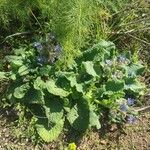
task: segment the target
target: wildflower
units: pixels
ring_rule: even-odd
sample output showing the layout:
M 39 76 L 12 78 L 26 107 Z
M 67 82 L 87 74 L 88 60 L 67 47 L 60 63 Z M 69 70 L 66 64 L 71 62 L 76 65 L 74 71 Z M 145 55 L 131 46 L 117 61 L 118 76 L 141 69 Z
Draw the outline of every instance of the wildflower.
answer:
M 135 116 L 131 115 L 130 115 L 128 116 L 127 117 L 127 122 L 133 124 L 136 120 Z
M 107 65 L 111 66 L 113 63 L 111 60 L 107 60 L 105 61 Z
M 36 49 L 40 51 L 44 48 L 43 47 L 41 43 L 39 42 L 34 42 L 33 44 Z
M 55 57 L 56 58 L 60 55 L 62 51 L 62 48 L 58 43 L 55 47 L 54 45 L 53 51 L 54 49 Z
M 126 110 L 128 109 L 126 104 L 124 103 L 120 105 L 120 110 L 124 112 L 128 111 Z
M 116 71 L 113 75 L 112 73 L 112 78 L 116 78 L 121 79 L 123 77 L 123 73 L 120 71 Z
M 62 47 L 58 44 L 59 45 L 54 46 L 54 52 L 59 53 L 62 51 Z
M 127 59 L 124 55 L 122 55 L 118 57 L 119 62 L 121 63 L 125 63 Z
M 49 32 L 48 38 L 52 40 L 56 39 L 56 37 L 55 33 L 51 32 L 50 34 Z
M 130 62 L 131 61 L 127 58 L 126 57 L 125 55 L 120 55 L 118 58 L 118 62 L 121 63 L 122 63 L 125 64 L 123 63 L 129 64 Z
M 134 105 L 135 101 L 135 99 L 131 98 L 127 98 L 127 104 L 130 106 Z
M 42 56 L 38 56 L 37 58 L 37 62 L 39 65 L 43 65 L 46 61 L 45 57 Z

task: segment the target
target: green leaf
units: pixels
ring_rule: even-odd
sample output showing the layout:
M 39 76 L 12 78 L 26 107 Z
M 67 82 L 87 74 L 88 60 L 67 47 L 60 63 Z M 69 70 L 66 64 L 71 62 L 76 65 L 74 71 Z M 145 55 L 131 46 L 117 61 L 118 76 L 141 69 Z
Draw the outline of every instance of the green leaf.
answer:
M 36 129 L 40 137 L 46 142 L 53 142 L 51 141 L 56 140 L 62 131 L 63 130 L 64 120 L 62 119 L 60 120 L 55 124 L 50 126 L 52 127 L 48 127 L 47 123 L 45 122 L 47 121 L 39 120 L 38 121 L 36 125 L 35 124 L 36 128 Z
M 23 61 L 21 56 L 16 56 L 10 55 L 12 56 L 6 56 L 6 58 L 8 61 L 16 66 L 22 66 L 23 65 Z
M 46 88 L 46 84 L 45 83 L 41 78 L 42 77 L 37 77 L 35 81 L 34 82 L 34 88 L 38 90 L 42 90 L 42 89 Z
M 49 76 L 51 70 L 51 66 L 47 65 L 48 66 L 42 66 L 44 67 L 40 68 L 40 72 L 39 70 L 41 76 L 45 75 L 43 76 Z
M 113 43 L 109 41 L 102 40 L 96 45 L 99 45 L 99 47 L 106 48 L 107 50 L 111 50 L 116 48 L 114 43 Z
M 82 102 L 79 104 L 74 105 L 74 106 L 67 115 L 67 118 L 69 122 L 73 128 L 80 131 L 84 131 L 88 128 L 89 124 L 89 110 L 85 104 L 82 104 Z
M 124 88 L 124 81 L 118 80 L 111 80 L 107 82 L 106 83 L 105 87 L 106 91 L 108 91 L 117 92 L 123 90 Z
M 19 98 L 17 99 L 22 99 L 25 95 L 29 89 L 30 87 L 28 83 L 27 83 L 25 84 L 24 84 L 16 88 L 15 87 L 14 93 L 14 97 Z
M 142 92 L 142 90 L 143 90 L 147 87 L 142 83 L 141 83 L 138 81 L 132 78 L 129 78 L 125 80 L 125 88 L 126 90 L 130 90 L 134 92 Z
M 25 103 L 34 104 L 43 104 L 44 98 L 44 96 L 42 95 L 44 95 L 42 91 L 31 88 L 26 94 L 23 100 L 24 100 Z
M 24 65 L 20 67 L 18 71 L 18 72 L 20 76 L 27 75 L 29 72 L 29 70 L 27 66 Z
M 20 49 L 15 49 L 13 50 L 15 55 L 21 55 L 25 54 L 26 49 L 24 48 L 18 48 Z
M 88 74 L 94 77 L 98 77 L 98 76 L 95 71 L 94 69 L 94 65 L 92 61 L 87 61 L 82 63 L 85 69 Z
M 48 122 L 56 123 L 63 118 L 64 113 L 62 104 L 57 100 L 55 99 L 51 99 L 53 100 L 47 100 L 45 106 L 44 107 L 46 115 L 47 119 L 48 117 Z
M 140 75 L 144 72 L 145 68 L 143 65 L 139 64 L 133 64 L 129 66 L 126 66 L 124 67 L 126 71 L 127 74 L 134 77 L 135 76 Z
M 94 106 L 90 106 L 90 112 L 88 113 L 90 113 L 89 117 L 90 117 L 89 121 L 90 123 L 90 127 L 94 127 L 94 126 L 98 129 L 102 128 L 101 127 L 99 119 L 99 115 L 97 115 L 94 111 Z
M 6 74 L 5 72 L 0 72 L 0 80 L 3 79 L 7 79 Z
M 54 80 L 50 79 L 50 80 L 46 82 L 46 87 L 49 93 L 50 93 L 57 96 L 63 97 L 67 97 L 70 93 L 66 91 L 61 88 L 57 87 Z
M 70 82 L 71 87 L 76 87 L 76 90 L 81 93 L 83 93 L 83 88 L 82 84 L 78 84 L 77 81 L 75 74 L 71 75 L 66 77 Z

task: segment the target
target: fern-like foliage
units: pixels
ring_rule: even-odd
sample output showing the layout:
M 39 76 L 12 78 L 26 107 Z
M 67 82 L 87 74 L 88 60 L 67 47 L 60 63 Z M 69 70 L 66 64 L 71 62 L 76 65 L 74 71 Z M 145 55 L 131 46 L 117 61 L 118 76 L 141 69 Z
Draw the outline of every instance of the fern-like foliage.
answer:
M 79 54 L 81 49 L 85 49 L 87 45 L 95 43 L 95 40 L 98 41 L 102 39 L 111 39 L 115 40 L 122 37 L 118 34 L 114 36 L 114 33 L 125 32 L 131 30 L 143 30 L 149 28 L 148 13 L 145 6 L 147 6 L 148 2 L 137 0 L 139 1 L 131 0 L 133 1 L 125 0 L 68 0 L 70 1 L 62 0 L 14 0 L 0 0 L 0 24 L 2 28 L 6 28 L 10 30 L 14 33 L 21 29 L 22 30 L 29 29 L 33 30 L 37 27 L 39 27 L 38 30 L 41 30 L 46 33 L 51 31 L 56 33 L 58 39 L 61 43 L 64 49 L 65 57 L 63 58 L 65 66 L 69 64 L 73 63 L 74 58 Z M 146 15 L 143 17 L 141 16 L 142 12 Z M 121 34 L 125 37 L 127 34 Z M 140 22 L 141 18 L 144 23 Z M 132 21 L 139 22 L 137 24 Z M 130 1 L 131 5 L 128 5 Z M 140 35 L 140 38 L 144 34 Z

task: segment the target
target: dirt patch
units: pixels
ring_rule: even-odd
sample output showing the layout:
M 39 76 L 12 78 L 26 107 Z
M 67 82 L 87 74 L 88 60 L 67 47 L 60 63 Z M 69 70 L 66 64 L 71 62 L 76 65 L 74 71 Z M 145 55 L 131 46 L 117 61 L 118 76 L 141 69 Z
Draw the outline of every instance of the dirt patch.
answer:
M 78 140 L 77 144 L 78 150 L 131 150 L 149 150 L 150 148 L 150 112 L 145 112 L 141 114 L 140 115 L 140 116 L 138 120 L 137 120 L 135 124 L 126 124 L 123 129 L 118 129 L 116 125 L 114 125 L 110 128 L 109 132 L 103 135 L 99 132 L 90 131 L 80 139 L 77 139 L 78 135 L 78 133 L 72 133 L 73 137 L 71 142 L 75 142 Z M 4 117 L 3 115 L 2 117 L 2 111 L 1 110 L 0 125 L 0 149 L 2 150 L 6 150 L 10 149 L 15 150 L 64 150 L 65 148 L 69 143 L 68 144 L 62 135 L 56 142 L 53 142 L 49 144 L 37 143 L 32 142 L 31 139 L 28 139 L 24 137 L 17 137 L 17 133 L 15 134 L 14 135 L 14 131 L 20 131 L 20 129 L 16 130 L 15 124 L 7 121 L 9 120 L 6 120 L 6 113 Z

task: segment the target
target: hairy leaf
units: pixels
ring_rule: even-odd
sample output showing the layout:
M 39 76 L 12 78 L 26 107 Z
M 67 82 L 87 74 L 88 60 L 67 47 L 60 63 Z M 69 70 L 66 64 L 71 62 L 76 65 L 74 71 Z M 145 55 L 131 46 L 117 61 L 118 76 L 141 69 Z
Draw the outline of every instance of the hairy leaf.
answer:
M 36 127 L 36 129 L 41 138 L 46 142 L 53 142 L 51 141 L 56 140 L 62 131 L 63 130 L 64 120 L 63 119 L 59 120 L 56 124 L 52 125 L 47 126 L 49 125 L 47 124 L 46 121 L 41 120 L 37 122 Z
M 54 80 L 51 79 L 46 82 L 46 87 L 49 93 L 50 93 L 57 96 L 63 97 L 67 97 L 69 94 L 70 93 L 61 88 L 57 87 Z
M 45 88 L 46 87 L 45 82 L 40 78 L 42 77 L 37 77 L 35 81 L 34 82 L 34 88 L 38 90 L 41 90 Z
M 4 72 L 0 72 L 0 81 L 2 79 L 6 79 L 7 77 L 6 78 L 6 73 Z
M 25 95 L 29 89 L 30 87 L 28 83 L 27 83 L 25 84 L 24 84 L 20 86 L 15 88 L 14 91 L 14 97 L 19 98 L 17 99 L 22 99 Z
M 67 115 L 67 118 L 72 127 L 77 130 L 84 131 L 88 128 L 89 124 L 89 110 L 85 104 L 81 104 L 83 103 L 81 101 L 80 104 L 78 104 L 74 105 L 74 106 Z
M 26 94 L 24 98 L 24 102 L 26 103 L 33 104 L 43 104 L 44 102 L 43 103 L 44 99 L 44 96 L 42 95 L 44 95 L 42 91 L 31 88 Z
M 89 118 L 90 127 L 94 127 L 94 126 L 98 129 L 102 128 L 101 127 L 99 118 L 99 114 L 98 116 L 94 111 L 94 107 L 92 106 L 90 106 L 90 113 L 89 111 L 90 115 L 89 113 L 90 120 Z
M 23 61 L 21 56 L 15 56 L 11 55 L 13 56 L 6 56 L 6 61 L 7 59 L 10 63 L 15 65 L 16 66 L 22 66 L 23 65 Z
M 20 76 L 27 75 L 29 72 L 29 70 L 27 66 L 24 65 L 20 67 L 18 71 L 18 72 Z
M 107 82 L 106 81 L 106 86 L 105 87 L 107 91 L 111 91 L 114 92 L 120 91 L 124 89 L 124 81 L 116 80 L 111 80 Z
M 95 71 L 94 69 L 94 65 L 92 61 L 85 61 L 87 62 L 83 62 L 83 65 L 85 69 L 88 74 L 93 76 L 94 77 L 98 77 L 98 76 Z
M 56 123 L 63 118 L 63 115 L 64 113 L 62 104 L 57 100 L 55 99 L 51 99 L 53 100 L 49 99 L 48 101 L 48 98 L 44 107 L 46 116 L 47 116 L 48 120 L 48 122 Z

